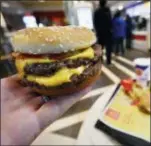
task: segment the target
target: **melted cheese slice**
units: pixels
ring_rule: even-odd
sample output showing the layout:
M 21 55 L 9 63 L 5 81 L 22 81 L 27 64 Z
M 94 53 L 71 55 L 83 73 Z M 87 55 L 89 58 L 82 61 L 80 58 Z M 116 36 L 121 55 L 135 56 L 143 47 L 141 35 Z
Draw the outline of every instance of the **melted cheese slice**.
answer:
M 55 61 L 50 59 L 51 58 L 37 58 L 39 59 L 35 58 L 34 58 L 18 59 L 20 58 L 16 59 L 15 63 L 19 73 L 23 73 L 24 72 L 24 68 L 26 65 L 26 64 L 41 63 L 49 63 Z M 94 50 L 90 47 L 86 49 L 82 52 L 74 55 L 67 58 L 65 59 L 70 59 L 85 58 L 90 58 L 90 59 L 94 58 Z
M 47 77 L 32 76 L 32 75 L 27 76 L 27 80 L 33 82 L 35 82 L 41 85 L 50 86 L 55 86 L 60 85 L 64 83 L 70 82 L 70 78 L 73 74 L 77 74 L 78 75 L 82 73 L 84 71 L 85 67 L 84 66 L 80 66 L 82 67 L 79 67 L 75 69 L 73 69 L 63 68 L 54 74 L 53 76 Z
M 72 59 L 83 58 L 88 58 L 90 59 L 94 58 L 94 50 L 90 47 L 88 48 L 84 51 L 81 53 L 79 53 L 70 57 L 66 58 L 68 59 Z
M 50 86 L 55 86 L 60 85 L 67 82 L 70 82 L 70 79 L 73 74 L 77 74 L 78 75 L 82 73 L 86 67 L 82 66 L 77 68 L 72 69 L 64 68 L 61 69 L 53 75 L 49 77 L 36 76 L 32 75 L 27 75 L 27 80 L 32 81 L 30 82 L 35 82 L 41 85 Z M 21 58 L 17 58 L 15 63 L 18 70 L 19 74 L 21 78 L 24 76 L 24 68 L 27 64 L 38 63 L 49 63 L 54 61 L 56 60 L 52 60 L 49 58 L 24 58 L 26 59 Z M 82 52 L 77 54 L 75 54 L 65 59 L 69 59 L 86 58 L 94 58 L 94 51 L 91 47 L 86 49 Z

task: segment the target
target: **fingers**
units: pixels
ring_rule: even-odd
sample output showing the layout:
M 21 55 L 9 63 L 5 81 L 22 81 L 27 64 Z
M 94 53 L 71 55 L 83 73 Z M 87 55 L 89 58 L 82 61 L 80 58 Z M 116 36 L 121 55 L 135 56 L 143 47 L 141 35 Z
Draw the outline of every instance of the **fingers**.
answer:
M 27 102 L 25 106 L 28 106 L 31 110 L 35 111 L 39 109 L 44 103 L 43 98 L 42 100 L 42 96 L 40 96 L 32 98 L 29 102 Z
M 82 97 L 89 91 L 90 91 L 91 88 L 88 88 L 76 94 L 70 95 L 71 96 L 66 96 L 55 98 L 49 102 L 45 104 L 42 106 L 41 107 L 37 112 L 37 116 L 39 120 L 40 125 L 42 129 L 49 125 L 51 123 L 59 117 L 66 111 Z
M 12 100 L 19 98 L 27 98 L 28 100 L 29 96 L 27 95 L 32 94 L 32 92 L 31 88 L 27 87 L 23 87 L 20 83 L 20 80 L 17 75 L 13 75 L 13 76 L 6 78 L 2 79 L 1 82 L 1 92 L 2 90 L 1 96 L 2 94 L 1 98 L 3 101 Z
M 29 90 L 31 91 L 31 88 L 26 87 L 25 89 L 25 87 L 21 85 L 20 81 L 20 77 L 19 79 L 18 75 L 14 75 L 9 77 L 8 77 L 1 80 L 1 87 L 7 89 L 8 91 L 12 91 L 13 92 L 18 91 L 18 92 L 22 90 L 22 89 L 30 91 Z
M 13 75 L 13 76 L 5 78 L 1 80 L 1 89 L 2 93 L 1 95 L 1 99 L 4 101 L 10 100 L 15 98 L 19 96 L 17 96 L 18 91 L 21 91 L 23 87 L 19 84 L 19 80 L 17 76 L 18 75 Z
M 16 97 L 14 98 L 19 99 L 17 98 L 21 99 L 20 98 L 24 101 L 26 101 L 30 100 L 30 99 L 35 97 L 35 95 L 31 89 L 32 88 L 26 87 L 22 87 L 21 89 L 14 92 L 16 95 Z
M 36 97 L 33 93 L 31 89 L 32 88 L 26 87 L 24 87 L 19 84 L 19 80 L 17 76 L 16 75 L 6 78 L 2 79 L 1 94 L 1 102 L 3 106 L 4 104 L 5 109 L 8 111 L 12 111 L 17 109 L 21 107 L 22 106 L 24 106 L 27 102 L 31 100 L 35 97 Z
M 20 88 L 19 79 L 17 75 L 13 75 L 13 76 L 8 77 L 1 80 L 1 85 L 6 88 L 13 89 L 17 89 L 19 86 Z
M 8 95 L 9 99 L 4 101 L 3 100 L 3 104 L 7 109 L 9 111 L 13 111 L 25 106 L 28 102 L 33 101 L 31 100 L 35 98 L 35 96 L 30 93 L 27 92 L 27 89 L 21 89 L 23 90 L 19 91 L 19 93 L 11 93 L 9 94 L 5 93 Z

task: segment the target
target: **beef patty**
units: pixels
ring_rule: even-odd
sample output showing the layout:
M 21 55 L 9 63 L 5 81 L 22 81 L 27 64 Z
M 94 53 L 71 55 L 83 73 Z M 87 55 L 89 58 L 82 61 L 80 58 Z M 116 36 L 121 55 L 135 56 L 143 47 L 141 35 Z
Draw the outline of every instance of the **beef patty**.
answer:
M 100 57 L 96 63 L 91 65 L 87 68 L 84 70 L 82 74 L 78 75 L 75 74 L 71 76 L 70 80 L 72 81 L 70 82 L 68 82 L 61 85 L 50 87 L 43 85 L 37 84 L 39 83 L 32 82 L 27 80 L 26 77 L 21 80 L 21 84 L 25 86 L 29 86 L 34 88 L 50 90 L 50 89 L 57 88 L 59 89 L 70 87 L 72 86 L 73 87 L 77 86 L 85 80 L 91 76 L 93 76 L 99 72 L 101 67 L 101 60 Z
M 71 68 L 76 68 L 82 65 L 92 65 L 96 63 L 97 61 L 98 63 L 99 57 L 95 56 L 97 57 L 92 58 L 94 59 L 81 58 L 74 60 L 66 60 L 61 62 L 57 62 L 56 60 L 56 62 L 48 63 L 35 63 L 26 65 L 24 69 L 25 74 L 35 75 L 40 76 L 48 76 L 52 75 L 60 69 L 64 67 Z
M 95 56 L 93 59 L 85 58 L 79 58 L 74 60 L 70 59 L 66 60 L 57 61 L 49 63 L 39 63 L 27 64 L 24 69 L 25 74 L 28 75 L 28 74 L 31 75 L 44 76 L 48 76 L 52 75 L 60 69 L 64 67 L 71 68 L 76 68 L 82 65 L 85 65 L 90 66 L 95 64 L 99 61 L 101 54 L 99 54 L 97 49 L 96 47 L 92 47 L 94 48 Z

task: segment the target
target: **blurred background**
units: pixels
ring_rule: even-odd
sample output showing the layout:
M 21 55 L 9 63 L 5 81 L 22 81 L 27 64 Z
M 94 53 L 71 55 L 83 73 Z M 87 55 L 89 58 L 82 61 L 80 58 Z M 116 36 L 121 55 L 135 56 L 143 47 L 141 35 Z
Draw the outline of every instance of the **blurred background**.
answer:
M 1 2 L 0 19 L 1 17 L 0 30 L 1 37 L 0 50 L 0 77 L 3 78 L 11 75 L 16 73 L 16 69 L 14 65 L 14 62 L 11 58 L 10 54 L 13 50 L 10 39 L 13 34 L 18 30 L 25 28 L 32 27 L 57 26 L 75 25 L 79 26 L 83 26 L 87 27 L 91 29 L 97 34 L 96 22 L 98 25 L 98 21 L 104 22 L 106 20 L 102 17 L 99 21 L 95 17 L 95 13 L 100 7 L 99 1 L 93 1 L 85 0 L 87 1 L 53 0 L 32 0 L 24 1 L 20 0 L 16 1 L 1 1 Z M 120 1 L 108 0 L 106 5 L 111 11 L 112 26 L 110 26 L 114 35 L 114 30 L 117 31 L 116 21 L 114 21 L 117 16 L 117 13 L 120 12 L 120 17 L 123 22 L 127 24 L 126 26 L 131 25 L 129 32 L 130 35 L 127 36 L 127 32 L 128 28 L 124 30 L 125 34 L 123 38 L 123 44 L 124 54 L 120 54 L 120 51 L 114 51 L 114 47 L 116 49 L 116 41 L 114 45 L 114 37 L 112 38 L 113 42 L 111 48 L 112 46 L 112 61 L 111 65 L 104 63 L 102 69 L 102 73 L 100 78 L 94 86 L 92 90 L 103 89 L 107 89 L 103 87 L 106 87 L 116 83 L 122 79 L 133 77 L 135 75 L 134 70 L 133 60 L 136 58 L 143 57 L 147 58 L 150 57 L 150 0 L 136 1 Z M 57 123 L 55 126 L 58 128 L 52 128 L 55 133 L 62 135 L 69 138 L 73 142 L 77 138 L 78 134 L 86 113 L 99 96 L 100 96 L 101 92 L 95 92 L 95 94 L 91 96 L 92 98 L 87 97 L 87 98 L 82 100 L 68 112 L 63 116 L 64 124 L 58 126 Z M 70 117 L 73 117 L 72 123 L 66 119 Z M 108 50 L 104 49 L 104 61 L 105 59 L 105 54 Z M 60 142 L 56 140 L 53 144 Z M 106 44 L 104 44 L 104 48 L 106 49 Z M 104 26 L 99 26 L 104 29 Z M 75 117 L 78 120 L 74 120 Z M 127 18 L 129 15 L 129 19 Z M 80 116 L 81 118 L 77 118 Z
M 10 42 L 10 38 L 15 31 L 28 27 L 36 27 L 51 26 L 58 25 L 56 26 L 72 25 L 85 26 L 93 30 L 95 30 L 93 21 L 94 17 L 94 13 L 99 6 L 99 1 L 65 1 L 61 0 L 49 1 L 50 0 L 24 1 L 20 0 L 18 1 L 1 1 L 1 13 L 0 11 L 1 19 L 1 23 L 0 27 L 1 35 L 1 45 L 0 49 L 1 61 L 0 66 L 1 64 L 1 71 L 0 76 L 1 78 L 9 75 L 15 73 L 15 69 L 12 61 L 7 59 L 8 55 L 13 49 Z M 134 49 L 139 55 L 138 51 L 142 51 L 148 54 L 150 47 L 150 1 L 144 0 L 146 1 L 138 1 L 108 1 L 107 5 L 110 9 L 112 17 L 113 19 L 117 10 L 124 11 L 123 18 L 128 14 L 131 18 L 132 28 L 131 32 L 132 34 L 130 39 L 131 41 L 130 50 Z M 136 54 L 133 55 L 137 56 Z

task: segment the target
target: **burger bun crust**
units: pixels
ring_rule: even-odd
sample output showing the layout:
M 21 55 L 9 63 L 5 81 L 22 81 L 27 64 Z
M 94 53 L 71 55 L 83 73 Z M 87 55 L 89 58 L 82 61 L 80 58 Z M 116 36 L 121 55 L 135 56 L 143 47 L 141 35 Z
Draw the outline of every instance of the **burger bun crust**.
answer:
M 11 40 L 15 52 L 31 54 L 46 54 L 51 53 L 49 54 L 65 53 L 70 51 L 74 51 L 85 48 L 89 47 L 95 43 L 96 42 L 96 38 L 94 33 L 89 29 L 84 27 L 70 26 L 52 26 L 52 27 L 32 28 L 27 28 L 19 31 L 15 33 Z

